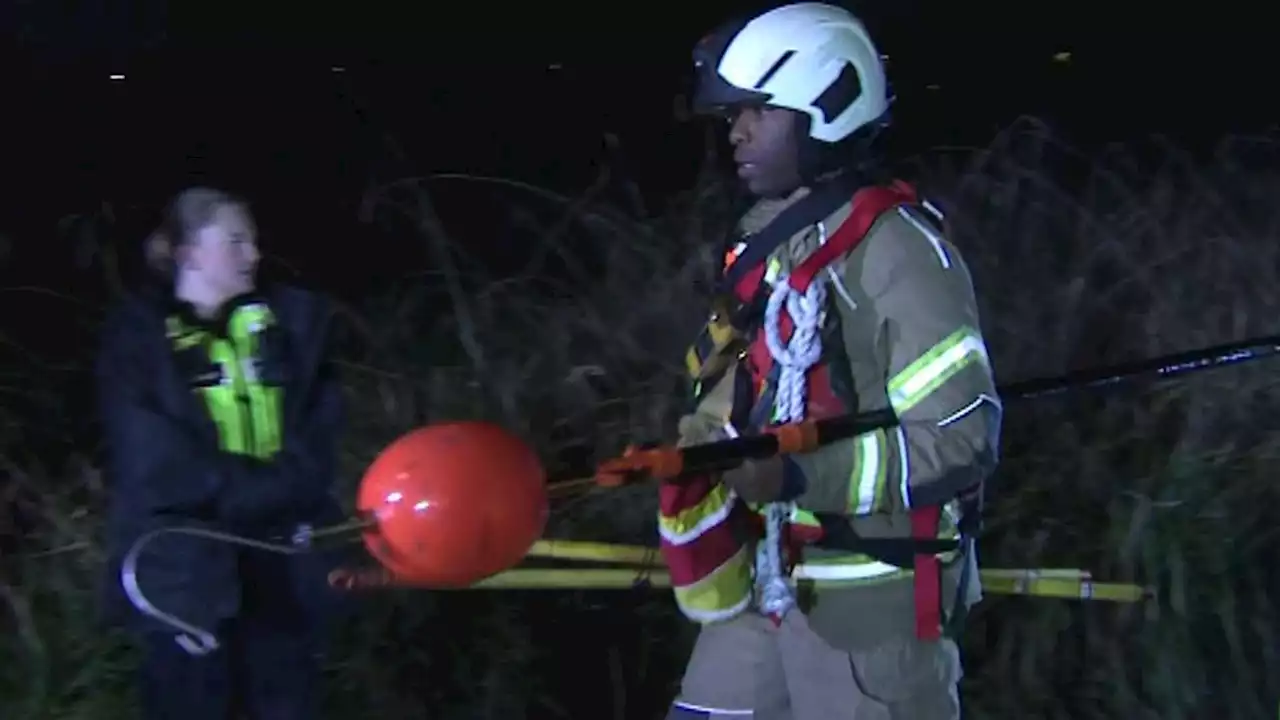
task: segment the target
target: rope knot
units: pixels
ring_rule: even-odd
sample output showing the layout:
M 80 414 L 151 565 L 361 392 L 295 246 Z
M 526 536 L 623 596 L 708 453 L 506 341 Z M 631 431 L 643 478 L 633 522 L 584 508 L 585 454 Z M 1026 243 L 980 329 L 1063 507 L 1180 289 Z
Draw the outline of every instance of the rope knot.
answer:
M 789 423 L 803 421 L 806 414 L 807 388 L 807 372 L 820 361 L 822 353 L 820 330 L 826 301 L 825 287 L 817 277 L 802 293 L 791 288 L 788 275 L 779 277 L 770 295 L 765 312 L 765 340 L 771 356 L 779 371 L 774 404 L 774 422 Z M 796 603 L 788 583 L 782 558 L 783 528 L 791 515 L 792 503 L 774 502 L 764 507 L 765 536 L 757 548 L 755 568 L 760 610 L 778 622 Z M 793 330 L 789 339 L 784 343 L 781 330 L 781 313 L 784 308 L 792 321 Z
M 803 293 L 798 293 L 790 285 L 786 275 L 779 278 L 770 295 L 765 312 L 765 340 L 771 356 L 780 369 L 775 396 L 775 423 L 797 422 L 804 419 L 807 390 L 807 371 L 820 361 L 822 353 L 820 329 L 826 298 L 825 286 L 816 278 Z M 781 312 L 784 307 L 793 324 L 792 335 L 784 345 L 781 330 Z

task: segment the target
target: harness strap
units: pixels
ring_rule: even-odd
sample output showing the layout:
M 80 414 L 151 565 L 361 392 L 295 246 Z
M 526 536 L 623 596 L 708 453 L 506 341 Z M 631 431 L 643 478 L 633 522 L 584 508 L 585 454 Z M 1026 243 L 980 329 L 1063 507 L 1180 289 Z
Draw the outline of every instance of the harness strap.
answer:
M 938 554 L 958 549 L 962 541 L 938 539 L 937 533 L 941 517 L 941 506 L 934 505 L 911 510 L 909 514 L 912 529 L 910 538 L 864 538 L 857 535 L 843 516 L 818 517 L 822 526 L 821 539 L 797 532 L 792 526 L 785 529 L 791 564 L 798 558 L 799 544 L 817 541 L 818 545 L 862 553 L 896 566 L 913 568 L 913 589 L 917 636 L 924 641 L 938 641 L 942 631 L 942 564 Z M 896 180 L 888 186 L 865 187 L 854 193 L 850 214 L 823 245 L 790 272 L 787 282 L 796 293 L 805 293 L 817 275 L 839 258 L 856 248 L 883 213 L 900 205 L 918 203 L 918 195 L 910 184 Z M 742 254 L 726 273 L 725 282 L 731 287 L 750 274 L 758 283 L 752 298 L 746 298 L 735 324 L 741 327 L 755 323 L 767 294 L 761 265 L 769 253 L 785 240 L 777 230 L 790 225 L 797 213 L 790 213 L 784 223 L 777 223 Z M 764 380 L 762 391 L 750 413 L 751 427 L 760 427 L 766 424 L 776 396 L 779 367 L 775 364 Z
M 941 594 L 942 564 L 936 555 L 917 552 L 914 559 L 913 589 L 917 638 L 926 641 L 935 641 L 940 638 L 942 621 Z M 941 510 L 940 506 L 934 505 L 910 510 L 910 519 L 913 539 L 919 541 L 936 536 Z
M 791 272 L 789 282 L 797 292 L 804 292 L 818 274 L 838 258 L 856 247 L 883 213 L 895 206 L 917 202 L 918 197 L 914 188 L 903 181 L 895 181 L 888 187 L 877 186 L 860 189 L 853 198 L 851 214 L 829 240 Z M 940 638 L 942 617 L 941 596 L 942 564 L 936 553 L 956 548 L 959 542 L 939 541 L 936 536 L 942 508 L 935 505 L 910 510 L 911 538 L 913 549 L 913 589 L 917 638 L 927 641 L 934 641 Z M 869 542 L 863 539 L 864 548 Z
M 917 193 L 911 185 L 896 179 L 888 187 L 878 186 L 862 188 L 853 195 L 850 214 L 821 247 L 790 272 L 789 283 L 796 292 L 804 293 L 817 275 L 837 259 L 857 247 L 883 213 L 896 206 L 917 202 Z M 762 265 L 750 274 L 757 283 L 753 296 L 745 301 L 734 323 L 745 334 L 758 331 L 763 309 L 770 294 L 768 286 L 763 279 L 764 269 Z M 753 400 L 753 406 L 749 413 L 750 427 L 762 427 L 770 421 L 777 390 L 778 368 L 775 364 L 763 380 L 760 395 Z M 743 268 L 740 257 L 734 267 Z
M 815 514 L 822 528 L 820 538 L 810 538 L 810 542 L 820 547 L 864 554 L 886 564 L 913 569 L 913 599 L 915 607 L 916 630 L 918 638 L 928 641 L 940 639 L 942 615 L 942 563 L 938 555 L 963 548 L 970 538 L 971 527 L 977 520 L 966 514 L 961 518 L 960 539 L 945 539 L 937 537 L 942 508 L 936 505 L 914 509 L 909 512 L 912 533 L 909 538 L 864 537 L 858 534 L 849 526 L 847 517 L 822 513 Z M 958 595 L 956 603 L 962 603 L 963 597 Z M 958 594 L 963 595 L 963 588 L 958 588 Z
M 757 232 L 744 238 L 746 246 L 726 270 L 720 286 L 723 291 L 733 292 L 737 284 L 748 274 L 764 263 L 771 254 L 797 233 L 820 219 L 828 216 L 847 201 L 854 192 L 856 179 L 847 175 L 838 176 L 813 188 L 810 193 L 785 209 L 766 226 Z
M 867 234 L 882 214 L 895 206 L 918 202 L 917 193 L 911 185 L 896 179 L 890 186 L 873 186 L 860 189 L 853 196 L 850 215 L 827 241 L 790 273 L 790 285 L 798 292 L 803 293 L 817 274 L 841 256 L 855 248 Z

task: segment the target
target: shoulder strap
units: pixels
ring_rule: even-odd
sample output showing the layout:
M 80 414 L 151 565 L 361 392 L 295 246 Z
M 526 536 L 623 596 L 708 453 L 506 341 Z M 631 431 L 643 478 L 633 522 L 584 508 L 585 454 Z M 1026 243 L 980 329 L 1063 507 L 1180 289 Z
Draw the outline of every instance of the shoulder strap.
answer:
M 828 216 L 848 200 L 851 188 L 852 179 L 842 175 L 816 187 L 807 195 L 784 210 L 764 228 L 745 239 L 746 246 L 722 277 L 721 290 L 731 292 L 740 279 L 763 263 L 774 251 L 798 232 L 820 219 Z
M 863 240 L 875 222 L 883 213 L 896 206 L 918 202 L 917 193 L 911 185 L 896 179 L 892 184 L 886 187 L 876 186 L 860 189 L 853 195 L 851 213 L 830 238 L 808 258 L 790 273 L 790 285 L 798 292 L 804 292 L 819 272 L 838 258 L 852 250 Z
M 855 248 L 882 214 L 894 206 L 919 202 L 915 189 L 907 183 L 897 180 L 890 185 L 866 187 L 853 194 L 851 213 L 826 243 L 790 274 L 790 284 L 799 292 L 804 292 L 817 274 L 837 258 Z M 722 291 L 737 298 L 736 284 L 753 271 L 763 276 L 762 262 L 780 245 L 813 221 L 817 208 L 827 208 L 819 217 L 827 217 L 846 201 L 848 195 L 839 196 L 832 190 L 839 187 L 833 183 L 807 196 L 783 212 L 772 223 L 755 235 L 722 276 Z M 749 332 L 761 318 L 769 295 L 769 286 L 762 281 L 756 287 L 753 296 L 744 300 L 732 316 L 731 323 L 742 332 Z M 814 203 L 806 202 L 818 197 Z

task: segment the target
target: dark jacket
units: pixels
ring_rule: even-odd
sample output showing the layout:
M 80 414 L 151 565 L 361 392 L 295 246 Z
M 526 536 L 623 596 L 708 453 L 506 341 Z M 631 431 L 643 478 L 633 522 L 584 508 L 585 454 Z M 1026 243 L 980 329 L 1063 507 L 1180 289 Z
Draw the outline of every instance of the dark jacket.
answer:
M 109 585 L 107 617 L 143 629 L 159 629 L 153 621 L 132 610 L 120 587 L 120 561 L 138 537 L 154 529 L 176 525 L 204 527 L 260 538 L 287 538 L 298 523 L 326 524 L 342 517 L 332 493 L 343 414 L 340 388 L 328 356 L 331 311 L 327 302 L 315 294 L 281 285 L 261 292 L 279 327 L 264 370 L 283 388 L 282 450 L 269 462 L 219 451 L 217 428 L 193 390 L 189 370 L 179 364 L 166 331 L 166 319 L 177 307 L 166 294 L 151 288 L 126 297 L 110 314 L 103 330 L 97 370 L 100 410 L 106 441 L 106 474 L 111 497 L 107 526 Z M 137 576 L 140 586 L 155 607 L 206 629 L 243 612 L 271 612 L 290 622 L 314 621 L 328 608 L 324 586 L 325 557 L 314 555 L 285 557 L 200 538 L 168 534 L 156 539 L 139 558 Z

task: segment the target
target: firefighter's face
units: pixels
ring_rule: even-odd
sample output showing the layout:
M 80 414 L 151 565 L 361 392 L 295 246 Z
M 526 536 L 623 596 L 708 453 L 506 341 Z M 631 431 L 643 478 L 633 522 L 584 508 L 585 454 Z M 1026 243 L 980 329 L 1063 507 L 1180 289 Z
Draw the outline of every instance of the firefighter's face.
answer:
M 787 196 L 802 184 L 799 167 L 799 146 L 797 134 L 797 114 L 792 110 L 763 106 L 737 108 L 730 118 L 731 123 L 729 139 L 734 149 L 734 157 L 739 177 L 753 195 L 766 198 Z
M 198 273 L 206 287 L 227 299 L 253 290 L 257 265 L 260 257 L 256 242 L 256 229 L 247 210 L 241 206 L 227 204 L 218 208 L 210 222 L 199 230 L 192 239 L 184 264 L 192 271 Z

